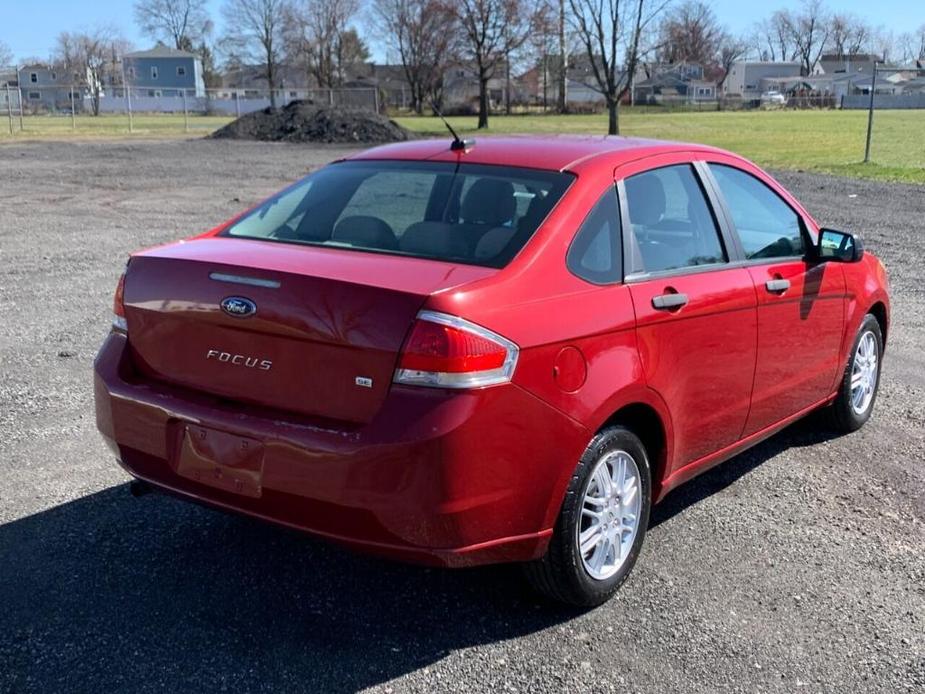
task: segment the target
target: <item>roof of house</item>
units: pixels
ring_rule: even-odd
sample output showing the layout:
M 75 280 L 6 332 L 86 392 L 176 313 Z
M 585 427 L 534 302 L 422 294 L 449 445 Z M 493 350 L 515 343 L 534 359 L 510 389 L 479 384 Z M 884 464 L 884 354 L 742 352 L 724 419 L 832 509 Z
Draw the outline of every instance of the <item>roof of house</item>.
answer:
M 735 61 L 734 65 L 756 66 L 801 67 L 803 66 L 800 62 L 786 61 L 750 61 L 745 60 L 741 61 Z
M 158 43 L 155 47 L 147 50 L 132 52 L 124 55 L 125 58 L 199 58 L 196 54 L 186 51 L 176 49 L 168 46 L 162 43 Z
M 819 57 L 819 62 L 843 62 L 847 61 L 856 62 L 881 62 L 882 58 L 879 55 L 863 53 L 850 54 L 828 53 Z
M 437 161 L 510 166 L 549 170 L 574 170 L 585 162 L 605 156 L 610 167 L 652 154 L 671 151 L 721 151 L 708 146 L 657 140 L 611 136 L 569 135 L 515 136 L 478 137 L 473 145 L 464 152 L 451 150 L 449 136 L 441 139 L 418 140 L 381 146 L 352 155 L 351 159 Z

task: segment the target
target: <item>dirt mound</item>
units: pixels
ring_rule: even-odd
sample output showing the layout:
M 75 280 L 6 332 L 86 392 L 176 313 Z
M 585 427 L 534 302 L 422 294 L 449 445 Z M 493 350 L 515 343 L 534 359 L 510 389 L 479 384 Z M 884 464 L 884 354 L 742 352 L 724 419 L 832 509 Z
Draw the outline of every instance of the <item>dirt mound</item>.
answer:
M 340 143 L 383 143 L 410 139 L 410 133 L 386 117 L 363 110 L 340 107 L 321 106 L 309 101 L 295 101 L 274 111 L 269 108 L 244 115 L 213 133 L 212 138 L 249 139 L 267 141 Z

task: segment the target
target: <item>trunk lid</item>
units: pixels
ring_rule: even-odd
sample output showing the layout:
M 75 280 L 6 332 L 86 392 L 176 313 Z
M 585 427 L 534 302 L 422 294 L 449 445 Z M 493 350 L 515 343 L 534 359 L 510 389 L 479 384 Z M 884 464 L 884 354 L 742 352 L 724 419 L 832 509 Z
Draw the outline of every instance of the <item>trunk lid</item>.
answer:
M 419 309 L 430 294 L 491 276 L 498 270 L 397 256 L 260 241 L 212 237 L 160 247 L 133 256 L 125 281 L 124 300 L 130 347 L 136 367 L 148 377 L 251 404 L 337 420 L 361 423 L 373 418 L 387 394 L 403 341 Z

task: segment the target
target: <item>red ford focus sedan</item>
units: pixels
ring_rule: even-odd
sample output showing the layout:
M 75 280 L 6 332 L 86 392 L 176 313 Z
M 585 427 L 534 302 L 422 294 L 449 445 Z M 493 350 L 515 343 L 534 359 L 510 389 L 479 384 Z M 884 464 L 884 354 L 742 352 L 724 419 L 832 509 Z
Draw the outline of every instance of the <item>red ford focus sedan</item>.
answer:
M 628 575 L 641 549 L 651 506 L 684 481 L 753 445 L 816 408 L 827 407 L 835 427 L 847 432 L 864 425 L 874 406 L 890 315 L 885 268 L 852 234 L 820 228 L 794 197 L 754 164 L 728 152 L 697 145 L 619 138 L 486 138 L 477 142 L 420 141 L 380 147 L 329 165 L 205 235 L 133 254 L 115 293 L 113 328 L 94 363 L 97 427 L 142 491 L 153 486 L 199 502 L 255 516 L 389 557 L 452 567 L 497 562 L 524 562 L 530 582 L 552 598 L 580 605 L 596 605 L 611 596 Z

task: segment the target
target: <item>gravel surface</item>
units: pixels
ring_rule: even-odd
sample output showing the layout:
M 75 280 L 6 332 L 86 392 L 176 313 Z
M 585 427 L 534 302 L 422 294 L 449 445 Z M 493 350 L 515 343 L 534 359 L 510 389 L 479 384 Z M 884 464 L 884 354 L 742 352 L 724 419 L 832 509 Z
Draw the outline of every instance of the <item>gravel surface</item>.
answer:
M 587 613 L 550 606 L 528 594 L 513 566 L 451 572 L 410 567 L 365 558 L 287 531 L 158 495 L 133 499 L 122 473 L 94 430 L 91 361 L 108 328 L 114 283 L 130 250 L 201 231 L 347 149 L 244 142 L 198 141 L 148 143 L 25 143 L 0 146 L 0 428 L 5 454 L 0 465 L 0 691 L 379 691 L 784 692 L 925 691 L 925 365 L 924 188 L 789 173 L 781 176 L 822 223 L 861 232 L 892 273 L 894 312 L 877 410 L 867 427 L 853 435 L 834 439 L 811 417 L 688 484 L 657 506 L 640 562 L 615 601 Z

